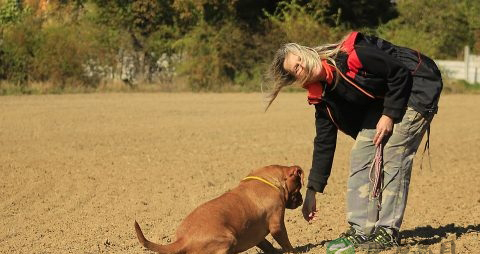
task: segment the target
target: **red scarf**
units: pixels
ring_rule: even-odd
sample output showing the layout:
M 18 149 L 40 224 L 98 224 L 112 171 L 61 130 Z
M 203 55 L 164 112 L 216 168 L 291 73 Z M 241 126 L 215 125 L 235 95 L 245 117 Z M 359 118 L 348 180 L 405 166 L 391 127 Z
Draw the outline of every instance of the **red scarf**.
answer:
M 314 104 L 318 104 L 321 100 L 323 95 L 324 89 L 324 85 L 320 82 L 316 82 L 306 85 L 305 87 L 308 91 L 307 100 L 310 105 Z M 328 64 L 326 60 L 322 60 L 321 62 L 322 66 L 326 73 L 326 77 L 325 78 L 326 84 L 332 84 L 333 80 L 333 73 L 336 69 L 334 67 Z

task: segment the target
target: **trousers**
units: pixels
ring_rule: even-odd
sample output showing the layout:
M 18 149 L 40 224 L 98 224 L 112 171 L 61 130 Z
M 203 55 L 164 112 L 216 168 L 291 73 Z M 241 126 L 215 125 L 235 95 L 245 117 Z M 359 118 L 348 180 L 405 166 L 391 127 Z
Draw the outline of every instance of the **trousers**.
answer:
M 383 156 L 383 184 L 381 198 L 381 207 L 379 207 L 379 200 L 371 197 L 373 184 L 370 179 L 370 170 L 376 151 L 376 147 L 373 141 L 376 130 L 371 124 L 361 130 L 358 135 L 351 151 L 350 172 L 347 187 L 347 222 L 358 232 L 368 235 L 372 234 L 376 227 L 383 227 L 392 233 L 399 232 L 403 219 L 406 206 L 414 156 L 428 127 L 434 115 L 426 117 L 409 107 L 406 111 L 401 121 L 395 124 L 392 134 L 384 145 Z

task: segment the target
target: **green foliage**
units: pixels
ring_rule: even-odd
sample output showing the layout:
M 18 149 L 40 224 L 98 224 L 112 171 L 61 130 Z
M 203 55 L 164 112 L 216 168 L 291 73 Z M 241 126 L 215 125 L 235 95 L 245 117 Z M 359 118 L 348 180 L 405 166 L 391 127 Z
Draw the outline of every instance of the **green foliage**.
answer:
M 5 79 L 21 87 L 25 87 L 30 79 L 31 71 L 31 66 L 35 58 L 34 52 L 36 51 L 39 44 L 38 39 L 38 33 L 40 25 L 39 20 L 32 18 L 27 18 L 23 22 L 11 24 L 3 27 L 3 37 L 0 46 L 0 75 L 1 79 Z
M 191 27 L 181 26 L 187 29 L 183 38 L 179 39 L 175 45 L 175 50 L 181 53 L 184 59 L 179 67 L 180 74 L 187 77 L 190 87 L 194 90 L 227 90 L 231 89 L 242 90 L 251 90 L 259 88 L 258 81 L 261 75 L 261 69 L 258 65 L 265 61 L 265 53 L 261 51 L 263 44 L 269 44 L 265 39 L 261 40 L 259 34 L 252 33 L 252 29 L 257 29 L 260 24 L 254 25 L 250 22 L 260 19 L 247 16 L 238 19 L 239 11 L 253 4 L 247 1 L 241 5 L 231 4 L 227 1 L 194 1 L 186 0 L 175 2 L 183 24 L 189 24 L 193 19 L 199 22 Z M 233 88 L 236 84 L 237 88 Z
M 158 56 L 162 55 L 164 53 L 170 56 L 175 53 L 174 46 L 176 39 L 180 37 L 179 34 L 178 29 L 172 26 L 168 26 L 164 25 L 165 26 L 161 26 L 146 39 L 145 44 L 145 51 L 153 53 Z
M 0 7 L 0 26 L 3 26 L 10 23 L 17 22 L 21 17 L 23 13 L 21 6 L 18 0 L 6 0 Z
M 173 25 L 173 16 L 174 12 L 171 6 L 173 1 L 163 0 L 138 0 L 132 2 L 131 8 L 133 16 L 133 25 L 143 36 L 147 36 L 162 26 L 169 25 Z
M 462 94 L 467 93 L 471 94 L 472 93 L 476 94 L 480 94 L 480 83 L 476 83 L 472 84 L 462 80 L 445 79 L 444 82 L 444 87 L 442 91 L 442 93 L 451 94 L 451 93 L 458 94 Z
M 48 81 L 52 82 L 57 86 L 63 88 L 68 84 L 77 84 L 81 85 L 94 86 L 98 84 L 98 80 L 94 78 L 92 79 L 85 75 L 85 69 L 88 62 L 92 61 L 101 64 L 97 50 L 98 46 L 93 39 L 93 35 L 91 31 L 75 25 L 56 25 L 43 29 L 43 33 L 40 35 L 39 46 L 35 52 L 35 60 L 32 67 L 32 77 L 36 80 Z
M 239 66 L 239 62 L 246 59 L 241 55 L 245 52 L 241 50 L 243 43 L 243 34 L 241 30 L 232 23 L 226 23 L 218 30 L 204 22 L 200 24 L 182 38 L 175 46 L 183 53 L 185 57 L 180 67 L 180 73 L 186 75 L 193 90 L 207 90 L 218 89 L 220 86 L 227 85 L 231 82 Z
M 464 7 L 469 25 L 470 30 L 472 34 L 471 42 L 470 45 L 472 48 L 473 53 L 478 54 L 480 54 L 480 15 L 479 17 L 480 9 L 480 1 L 474 1 L 464 0 Z
M 99 65 L 108 63 L 112 58 L 108 49 L 110 45 L 104 45 L 98 38 L 102 38 L 98 30 L 90 29 L 88 24 L 71 24 L 51 23 L 47 26 L 43 25 L 41 18 L 31 15 L 22 22 L 5 27 L 3 33 L 3 39 L 0 45 L 0 77 L 20 87 L 26 87 L 29 81 L 44 82 L 50 82 L 56 87 L 62 89 L 69 85 L 96 86 L 99 81 L 98 77 L 86 76 L 86 64 L 93 61 Z
M 273 24 L 271 33 L 272 33 L 281 38 L 283 38 L 282 43 L 292 42 L 296 42 L 303 45 L 314 46 L 326 43 L 331 43 L 333 29 L 331 29 L 320 21 L 323 19 L 322 10 L 318 10 L 312 13 L 307 11 L 307 7 L 299 5 L 296 1 L 291 2 L 291 3 L 284 1 L 279 4 L 277 9 L 273 15 L 267 14 L 268 20 Z
M 17 90 L 28 92 L 30 82 L 50 82 L 56 91 L 78 87 L 96 88 L 102 78 L 85 70 L 119 67 L 119 52 L 134 51 L 135 56 L 143 56 L 138 68 L 148 68 L 163 55 L 178 57 L 177 77 L 188 80 L 189 88 L 196 91 L 259 90 L 263 74 L 277 48 L 285 42 L 295 42 L 308 46 L 313 46 L 336 42 L 352 29 L 375 34 L 397 44 L 417 49 L 434 58 L 454 58 L 463 56 L 463 46 L 470 45 L 474 54 L 480 52 L 480 20 L 478 16 L 480 2 L 467 0 L 453 1 L 399 0 L 393 5 L 390 0 L 311 0 L 286 0 L 282 1 L 260 0 L 68 0 L 49 1 L 48 13 L 40 13 L 35 6 L 22 6 L 23 0 L 0 0 L 0 81 L 7 81 L 14 84 Z
M 98 17 L 98 22 L 119 29 L 123 29 L 131 33 L 137 33 L 145 37 L 146 37 L 158 29 L 161 25 L 173 25 L 175 12 L 172 5 L 174 0 L 137 0 L 133 1 L 119 0 L 112 1 L 106 0 L 91 0 L 98 5 L 100 14 Z
M 398 3 L 399 17 L 384 25 L 379 27 L 379 34 L 386 39 L 391 41 L 396 44 L 406 46 L 420 51 L 434 58 L 453 58 L 459 55 L 464 46 L 468 44 L 471 37 L 467 18 L 460 2 L 445 0 L 432 1 L 426 0 L 405 0 Z
M 479 15 L 480 11 L 480 1 L 476 1 L 464 0 L 464 5 L 463 7 L 466 13 L 467 18 L 470 25 L 470 29 L 475 30 L 480 30 L 480 19 Z

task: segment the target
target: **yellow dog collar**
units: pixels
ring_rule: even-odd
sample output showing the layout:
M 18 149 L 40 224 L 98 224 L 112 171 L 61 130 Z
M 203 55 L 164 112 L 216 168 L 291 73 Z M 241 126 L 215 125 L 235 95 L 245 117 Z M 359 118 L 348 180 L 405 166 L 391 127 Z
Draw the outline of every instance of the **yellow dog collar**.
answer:
M 267 180 L 263 178 L 255 176 L 249 176 L 245 177 L 242 181 L 244 180 L 248 180 L 252 179 L 260 181 L 266 184 L 271 186 L 276 189 L 280 191 L 279 187 L 275 185 Z

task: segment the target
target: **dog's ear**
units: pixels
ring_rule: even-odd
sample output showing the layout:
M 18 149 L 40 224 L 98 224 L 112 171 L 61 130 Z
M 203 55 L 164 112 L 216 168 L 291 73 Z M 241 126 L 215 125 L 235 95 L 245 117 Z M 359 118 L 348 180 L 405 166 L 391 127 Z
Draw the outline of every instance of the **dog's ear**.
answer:
M 304 182 L 304 171 L 298 166 L 291 166 L 286 171 L 286 179 L 285 184 L 288 191 L 288 195 L 287 199 L 286 208 L 291 209 L 295 209 L 303 203 L 302 193 L 300 192 Z
M 290 188 L 299 189 L 304 185 L 304 171 L 298 166 L 292 166 L 288 168 L 287 173 L 287 183 L 290 183 L 291 186 L 289 186 Z

